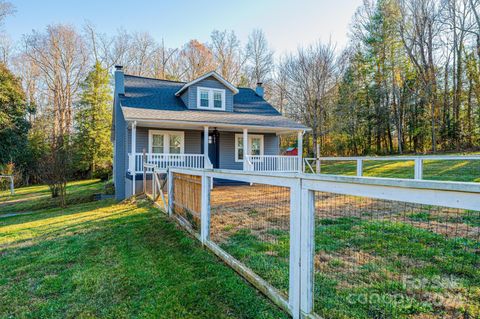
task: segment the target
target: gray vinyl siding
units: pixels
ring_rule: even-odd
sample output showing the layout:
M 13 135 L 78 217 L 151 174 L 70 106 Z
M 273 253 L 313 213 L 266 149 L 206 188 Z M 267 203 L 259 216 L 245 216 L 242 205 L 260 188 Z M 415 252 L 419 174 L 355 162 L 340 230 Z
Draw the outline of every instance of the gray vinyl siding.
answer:
M 201 131 L 187 130 L 178 130 L 157 128 L 153 128 L 137 127 L 136 132 L 137 139 L 136 142 L 136 153 L 142 153 L 144 148 L 148 153 L 148 139 L 149 135 L 148 131 L 151 130 L 180 131 L 184 131 L 185 141 L 185 150 L 184 150 L 186 154 L 201 154 Z M 132 130 L 128 129 L 128 134 L 127 153 L 131 153 L 131 131 Z
M 264 154 L 267 155 L 280 155 L 279 137 L 275 134 L 263 134 L 264 136 Z
M 224 169 L 236 169 L 240 170 L 243 169 L 243 162 L 235 162 L 235 132 L 220 132 L 220 136 L 219 140 L 220 144 L 219 157 L 219 168 Z
M 222 169 L 243 169 L 243 162 L 235 162 L 235 134 L 239 134 L 241 133 L 229 132 L 220 132 L 220 154 L 219 167 Z M 264 136 L 264 155 L 279 155 L 280 150 L 279 147 L 279 138 L 276 134 L 268 133 L 263 134 L 259 133 L 253 133 L 251 134 L 262 135 Z
M 233 112 L 233 95 L 232 91 L 225 86 L 220 82 L 213 77 L 209 77 L 197 83 L 196 83 L 188 88 L 185 93 L 183 93 L 181 97 L 187 108 L 192 109 L 197 109 L 197 87 L 204 87 L 220 89 L 225 89 L 225 111 L 229 112 Z
M 115 99 L 114 104 L 114 147 L 115 153 L 114 170 L 114 174 L 115 196 L 117 200 L 121 200 L 126 197 L 125 190 L 125 177 L 127 165 L 126 138 L 126 123 L 123 114 L 120 109 L 120 103 L 118 99 Z

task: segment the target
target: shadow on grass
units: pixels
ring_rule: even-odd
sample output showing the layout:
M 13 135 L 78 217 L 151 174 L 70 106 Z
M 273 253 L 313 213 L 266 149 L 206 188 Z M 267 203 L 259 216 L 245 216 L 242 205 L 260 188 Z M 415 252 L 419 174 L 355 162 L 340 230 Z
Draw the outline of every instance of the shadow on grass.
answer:
M 0 214 L 18 213 L 34 211 L 50 208 L 58 207 L 60 202 L 59 198 L 52 198 L 47 186 L 44 185 L 38 186 L 27 187 L 19 189 L 18 193 L 5 200 L 0 203 Z M 67 197 L 66 199 L 67 205 L 71 205 L 90 202 L 94 200 L 94 194 L 102 191 L 103 183 L 97 180 L 90 181 L 81 181 L 73 182 L 67 186 Z M 38 187 L 41 190 L 37 190 Z
M 159 211 L 146 204 L 134 205 L 120 204 L 110 206 L 105 202 L 94 206 L 90 213 L 87 207 L 70 208 L 66 215 L 55 211 L 53 216 L 35 216 L 30 220 L 25 216 L 21 216 L 22 221 L 9 223 L 20 233 L 26 229 L 38 233 L 30 238 L 30 243 L 22 247 L 11 247 L 23 242 L 15 241 L 1 251 L 0 268 L 0 316 L 29 316 L 55 318 L 72 317 L 114 317 L 118 318 L 141 317 L 174 318 L 288 318 L 285 314 L 277 309 L 229 268 L 221 263 L 211 254 L 202 249 L 194 239 L 188 237 L 174 224 L 161 215 Z M 61 217 L 68 217 L 67 226 L 62 227 L 60 221 Z M 90 215 L 89 221 L 75 215 Z M 38 222 L 37 226 L 27 225 Z

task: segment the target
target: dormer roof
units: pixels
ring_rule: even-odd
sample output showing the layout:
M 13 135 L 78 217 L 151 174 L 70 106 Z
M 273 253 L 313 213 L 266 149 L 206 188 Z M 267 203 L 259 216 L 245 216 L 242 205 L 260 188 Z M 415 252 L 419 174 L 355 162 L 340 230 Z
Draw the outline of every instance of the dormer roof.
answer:
M 230 90 L 231 90 L 234 95 L 238 93 L 239 91 L 236 87 L 229 82 L 216 72 L 215 71 L 211 71 L 192 81 L 185 83 L 175 94 L 175 96 L 179 96 L 189 87 L 209 77 L 213 77 L 221 83 Z

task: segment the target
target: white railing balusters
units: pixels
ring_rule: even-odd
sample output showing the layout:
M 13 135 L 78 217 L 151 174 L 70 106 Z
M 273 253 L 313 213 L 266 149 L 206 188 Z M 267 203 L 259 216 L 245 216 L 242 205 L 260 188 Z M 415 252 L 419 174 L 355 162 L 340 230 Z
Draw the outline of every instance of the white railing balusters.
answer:
M 155 165 L 158 169 L 165 170 L 171 167 L 186 168 L 204 168 L 204 154 L 162 154 L 146 153 L 146 163 Z M 135 159 L 131 159 L 133 155 L 129 154 L 131 162 L 135 163 L 134 168 L 137 174 L 143 172 L 143 153 L 135 153 L 134 158 Z M 151 172 L 150 164 L 147 168 L 147 172 Z
M 246 159 L 248 162 L 250 169 L 254 171 L 273 172 L 296 172 L 299 170 L 298 165 L 299 164 L 297 156 L 263 155 L 247 155 Z

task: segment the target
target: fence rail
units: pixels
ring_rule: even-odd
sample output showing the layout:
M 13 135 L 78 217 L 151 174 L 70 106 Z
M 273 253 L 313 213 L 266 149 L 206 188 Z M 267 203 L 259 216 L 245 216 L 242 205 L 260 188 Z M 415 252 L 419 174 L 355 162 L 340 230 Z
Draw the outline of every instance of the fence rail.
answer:
M 331 251 L 339 248 L 342 242 L 352 238 L 357 241 L 345 243 L 345 253 L 355 257 L 361 253 L 368 256 L 366 252 L 354 250 L 354 256 L 351 251 L 360 241 L 367 247 L 372 247 L 370 242 L 378 237 L 380 245 L 389 238 L 397 238 L 393 231 L 404 231 L 403 245 L 397 254 L 407 254 L 396 262 L 409 262 L 407 255 L 414 248 L 423 247 L 433 240 L 433 248 L 428 253 L 437 252 L 438 256 L 427 257 L 441 263 L 443 258 L 439 246 L 454 249 L 450 254 L 462 254 L 458 258 L 469 263 L 467 270 L 455 272 L 455 267 L 446 264 L 444 268 L 461 276 L 477 276 L 480 264 L 477 253 L 480 236 L 480 185 L 476 183 L 447 182 L 320 175 L 297 173 L 250 172 L 230 170 L 215 170 L 180 168 L 171 168 L 168 172 L 168 214 L 174 215 L 175 198 L 188 198 L 194 186 L 182 187 L 175 186 L 175 176 L 188 176 L 188 184 L 198 176 L 196 191 L 201 200 L 194 200 L 200 211 L 200 233 L 193 232 L 200 241 L 294 318 L 305 318 L 337 311 L 328 305 L 336 289 L 328 290 L 332 283 L 326 276 L 333 272 L 323 267 L 345 267 L 345 262 L 352 267 L 357 267 L 351 258 L 344 262 Z M 246 182 L 245 188 L 254 183 L 288 188 L 289 200 L 285 202 L 289 215 L 289 232 L 271 228 L 264 236 L 281 238 L 281 244 L 269 245 L 258 242 L 251 247 L 255 233 L 239 232 L 231 239 L 242 248 L 242 254 L 256 246 L 264 254 L 254 266 L 242 262 L 226 251 L 224 245 L 220 245 L 211 238 L 212 216 L 211 182 L 213 178 Z M 264 272 L 268 259 L 275 263 L 275 274 L 288 273 L 288 296 L 279 291 Z M 464 213 L 466 225 L 443 227 L 443 223 L 457 223 L 459 215 Z M 278 263 L 282 247 L 288 248 L 288 263 Z M 443 239 L 442 234 L 454 235 L 448 229 L 457 229 L 455 236 L 468 236 L 457 240 Z M 262 218 L 258 211 L 252 210 L 248 215 L 254 225 Z M 423 204 L 417 211 L 406 212 L 400 208 Z M 232 198 L 237 201 L 246 194 L 236 192 Z M 359 269 L 347 275 L 356 276 L 367 270 Z M 265 201 L 265 195 L 255 192 L 258 201 Z M 382 256 L 371 255 L 367 260 L 371 263 Z M 260 252 L 252 250 L 247 258 L 253 258 Z M 473 303 L 472 309 L 479 309 L 475 301 L 466 300 L 468 304 Z M 250 205 L 255 199 L 248 198 L 241 203 Z M 270 215 L 266 219 L 271 222 L 280 216 Z M 415 237 L 408 238 L 418 233 L 423 236 L 420 241 Z M 229 231 L 232 225 L 222 225 L 224 231 Z M 402 226 L 406 219 L 414 221 L 409 225 Z M 457 215 L 449 215 L 449 209 L 455 209 Z M 353 232 L 361 229 L 365 231 L 361 236 Z M 340 307 L 346 301 L 337 296 Z M 425 219 L 429 221 L 422 223 L 419 231 L 414 229 Z M 325 194 L 316 202 L 318 192 Z M 391 248 L 375 246 L 373 250 Z M 346 238 L 335 239 L 340 233 Z M 442 210 L 432 209 L 442 205 Z M 319 285 L 319 289 L 314 289 L 314 284 Z M 382 311 L 375 308 L 367 311 Z M 417 311 L 428 311 L 421 307 Z M 271 212 L 279 211 L 277 206 Z M 367 261 L 364 268 L 369 270 Z M 372 268 L 373 275 L 378 270 Z M 379 203 L 389 201 L 388 205 Z M 362 308 L 356 304 L 354 309 Z M 328 302 L 321 298 L 330 298 Z M 245 222 L 242 217 L 238 222 Z M 289 268 L 284 273 L 282 268 Z M 356 223 L 354 228 L 348 227 Z M 379 234 L 379 230 L 387 232 Z M 318 306 L 314 307 L 314 299 Z
M 438 156 L 430 155 L 428 156 L 405 156 L 377 157 L 373 156 L 359 157 L 330 157 L 308 158 L 304 158 L 304 167 L 303 171 L 306 173 L 321 173 L 321 166 L 324 161 L 356 161 L 356 176 L 363 176 L 364 169 L 363 168 L 366 161 L 414 161 L 414 180 L 423 180 L 423 170 L 424 161 L 428 160 L 439 161 L 450 161 L 454 160 L 456 161 L 460 160 L 465 161 L 480 160 L 480 155 L 460 156 Z

